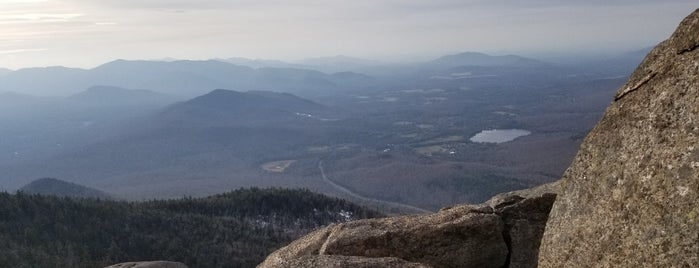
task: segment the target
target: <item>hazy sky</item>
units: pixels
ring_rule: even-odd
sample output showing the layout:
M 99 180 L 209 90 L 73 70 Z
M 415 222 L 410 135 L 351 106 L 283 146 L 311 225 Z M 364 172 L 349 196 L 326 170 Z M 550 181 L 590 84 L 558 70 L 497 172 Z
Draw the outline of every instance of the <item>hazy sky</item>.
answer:
M 699 6 L 697 0 L 404 0 L 136 0 L 0 0 L 0 66 L 11 68 L 56 65 L 90 67 L 115 59 L 153 59 L 169 57 L 184 59 L 203 59 L 221 57 L 273 58 L 291 60 L 320 56 L 346 55 L 387 60 L 433 56 L 464 51 L 478 51 L 498 54 L 507 53 L 530 54 L 545 52 L 582 52 L 630 50 L 652 45 L 668 37 L 680 20 Z

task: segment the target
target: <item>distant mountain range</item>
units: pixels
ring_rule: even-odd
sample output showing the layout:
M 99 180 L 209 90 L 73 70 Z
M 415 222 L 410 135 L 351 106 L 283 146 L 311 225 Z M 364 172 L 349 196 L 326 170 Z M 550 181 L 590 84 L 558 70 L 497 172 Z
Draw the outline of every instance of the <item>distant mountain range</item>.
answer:
M 77 184 L 53 178 L 44 178 L 33 181 L 18 190 L 25 193 L 46 195 L 64 197 L 90 198 L 111 199 L 110 195 L 102 191 Z
M 243 91 L 254 90 L 268 90 L 299 93 L 333 91 L 353 86 L 348 84 L 337 84 L 334 76 L 313 70 L 286 68 L 254 68 L 217 61 L 179 61 L 167 62 L 118 60 L 87 70 L 62 67 L 32 68 L 16 70 L 0 77 L 0 92 L 11 91 L 36 95 L 59 96 L 72 95 L 83 89 L 98 85 L 104 85 L 118 87 L 147 89 L 170 94 L 189 97 L 200 95 L 217 88 L 224 88 Z
M 289 63 L 272 60 L 254 60 L 239 58 L 199 61 L 180 60 L 174 61 L 137 61 L 117 60 L 104 64 L 92 69 L 81 69 L 62 67 L 29 68 L 12 71 L 4 71 L 6 75 L 0 75 L 0 92 L 11 91 L 35 95 L 55 96 L 76 94 L 83 89 L 100 85 L 124 88 L 145 89 L 179 96 L 192 97 L 203 94 L 217 88 L 223 88 L 240 91 L 260 90 L 286 92 L 307 96 L 332 93 L 338 91 L 370 86 L 380 87 L 385 86 L 372 76 L 399 71 L 411 77 L 422 76 L 414 71 L 424 72 L 433 69 L 442 69 L 463 66 L 485 66 L 490 67 L 521 66 L 540 67 L 543 63 L 536 60 L 513 55 L 503 56 L 492 56 L 480 53 L 468 52 L 442 57 L 428 62 L 411 64 L 384 64 L 380 62 L 343 56 L 307 59 L 299 63 Z
M 287 68 L 308 69 L 312 69 L 311 66 L 306 65 L 298 63 L 292 63 L 278 60 L 256 59 L 252 59 L 240 57 L 232 57 L 234 58 L 216 59 L 216 60 L 233 64 L 238 65 L 245 66 L 253 68 Z
M 457 54 L 449 55 L 444 56 L 426 63 L 427 66 L 439 68 L 453 68 L 463 66 L 483 66 L 487 67 L 500 66 L 542 66 L 547 64 L 537 60 L 514 55 L 494 56 L 476 52 L 466 52 Z

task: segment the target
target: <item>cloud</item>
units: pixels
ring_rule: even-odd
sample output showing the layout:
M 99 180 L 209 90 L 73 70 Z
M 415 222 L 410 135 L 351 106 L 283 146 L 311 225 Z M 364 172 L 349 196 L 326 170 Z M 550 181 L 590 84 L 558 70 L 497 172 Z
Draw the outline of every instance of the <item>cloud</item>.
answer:
M 142 9 L 171 10 L 187 10 L 208 9 L 231 8 L 242 8 L 254 6 L 269 5 L 284 5 L 288 6 L 291 1 L 271 0 L 210 0 L 206 1 L 186 0 L 102 0 L 98 1 L 86 0 L 64 0 L 64 1 L 83 5 L 98 6 L 109 8 Z
M 32 49 L 18 49 L 4 50 L 0 50 L 0 55 L 5 55 L 14 54 L 32 52 L 36 52 L 45 51 L 48 49 L 39 48 L 36 48 Z
M 84 16 L 84 14 L 78 13 L 19 13 L 15 14 L 0 14 L 0 22 L 5 24 L 10 23 L 40 22 L 61 22 L 68 21 L 72 19 Z
M 40 2 L 36 0 L 0 0 L 3 7 L 0 11 L 0 50 L 13 51 L 37 47 L 51 49 L 40 53 L 18 53 L 10 63 L 13 67 L 42 64 L 63 64 L 67 61 L 86 68 L 114 58 L 156 58 L 160 57 L 199 58 L 229 57 L 233 56 L 292 59 L 339 54 L 347 54 L 362 57 L 384 57 L 394 55 L 436 55 L 467 50 L 514 53 L 531 51 L 618 50 L 646 46 L 663 39 L 674 29 L 681 18 L 696 8 L 696 0 L 653 1 L 649 0 L 595 0 L 581 1 L 559 0 L 254 0 L 49 0 Z

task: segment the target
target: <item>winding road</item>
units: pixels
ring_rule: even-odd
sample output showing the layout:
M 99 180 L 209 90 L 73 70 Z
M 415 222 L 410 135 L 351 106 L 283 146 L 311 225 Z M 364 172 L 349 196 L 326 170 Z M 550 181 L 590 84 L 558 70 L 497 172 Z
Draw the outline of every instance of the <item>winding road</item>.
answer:
M 432 213 L 433 211 L 426 210 L 421 208 L 405 204 L 394 202 L 376 199 L 360 195 L 350 190 L 349 189 L 334 182 L 327 177 L 322 164 L 322 160 L 318 162 L 318 167 L 321 173 L 323 180 L 338 190 L 354 198 L 364 201 L 372 202 L 381 203 L 394 207 L 398 207 L 409 210 L 413 211 L 417 211 L 425 213 Z

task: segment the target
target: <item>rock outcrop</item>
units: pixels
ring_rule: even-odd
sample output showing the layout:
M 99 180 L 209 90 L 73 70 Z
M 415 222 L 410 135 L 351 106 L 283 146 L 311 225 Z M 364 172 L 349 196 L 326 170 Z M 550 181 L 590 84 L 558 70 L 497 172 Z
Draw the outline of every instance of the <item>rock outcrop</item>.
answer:
M 551 206 L 557 195 L 547 192 L 523 198 L 524 192 L 519 195 L 499 195 L 498 200 L 480 205 L 462 205 L 444 209 L 436 213 L 376 219 L 370 219 L 332 225 L 314 232 L 271 254 L 258 268 L 287 267 L 507 267 L 536 267 L 539 244 Z
M 148 262 L 131 262 L 116 264 L 104 268 L 188 268 L 188 266 L 182 263 L 177 262 L 161 261 L 152 261 Z
M 615 99 L 599 123 L 586 138 L 570 168 L 564 174 L 561 184 L 561 192 L 553 207 L 542 243 L 539 262 L 542 267 L 699 267 L 699 9 L 684 20 L 672 36 L 652 50 L 628 81 L 618 92 Z
M 326 268 L 341 267 L 364 268 L 383 268 L 387 267 L 404 268 L 431 268 L 431 266 L 418 263 L 410 262 L 400 259 L 391 257 L 379 258 L 372 258 L 352 256 L 330 255 L 307 255 L 287 262 L 274 267 L 294 268 L 307 267 L 322 267 Z

